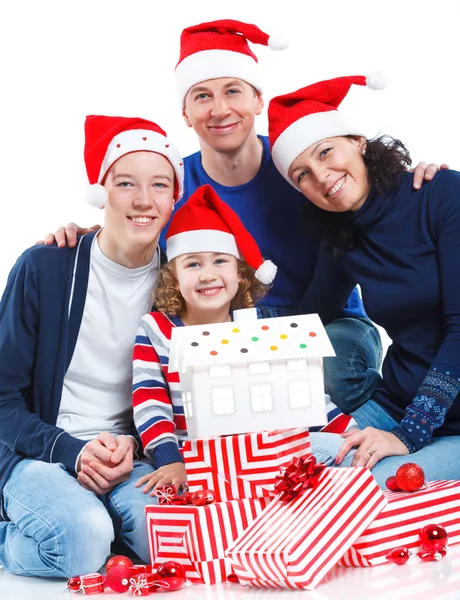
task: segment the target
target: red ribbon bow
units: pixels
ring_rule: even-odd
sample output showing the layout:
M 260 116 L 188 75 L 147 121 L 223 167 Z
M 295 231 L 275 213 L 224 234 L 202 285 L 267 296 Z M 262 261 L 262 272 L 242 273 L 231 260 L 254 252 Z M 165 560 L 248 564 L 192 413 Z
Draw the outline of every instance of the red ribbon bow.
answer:
M 276 476 L 277 482 L 275 485 L 275 490 L 279 495 L 279 499 L 287 502 L 292 500 L 309 488 L 314 489 L 318 484 L 319 478 L 326 465 L 322 463 L 317 463 L 315 458 L 311 455 L 307 457 L 294 457 L 289 465 L 281 468 L 281 473 Z

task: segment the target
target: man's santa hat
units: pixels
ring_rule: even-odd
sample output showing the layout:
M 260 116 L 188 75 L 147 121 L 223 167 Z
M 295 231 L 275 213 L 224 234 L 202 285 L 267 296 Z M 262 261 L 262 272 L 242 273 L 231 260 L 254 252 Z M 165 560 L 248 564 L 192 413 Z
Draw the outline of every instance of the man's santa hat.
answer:
M 198 188 L 172 218 L 166 236 L 166 252 L 169 262 L 180 255 L 202 252 L 210 252 L 230 254 L 248 263 L 255 271 L 255 275 L 263 284 L 269 284 L 274 280 L 277 268 L 272 261 L 263 259 L 257 244 L 253 237 L 245 228 L 238 215 L 224 202 L 220 198 L 211 186 L 206 184 Z
M 298 156 L 313 144 L 326 138 L 349 135 L 365 135 L 361 126 L 355 124 L 336 109 L 350 90 L 351 85 L 363 85 L 375 90 L 383 89 L 386 84 L 386 80 L 382 73 L 374 72 L 367 76 L 353 76 L 337 78 L 316 83 L 291 93 L 273 98 L 270 102 L 268 110 L 269 134 L 272 156 L 275 166 L 287 181 L 297 187 L 289 178 L 288 173 L 291 166 Z
M 129 153 L 141 151 L 149 151 L 163 155 L 171 164 L 175 173 L 175 184 L 174 197 L 177 201 L 183 194 L 184 171 L 182 158 L 163 130 L 155 123 L 144 119 L 106 116 L 91 115 L 86 117 L 85 126 L 85 146 L 84 155 L 87 173 L 90 185 L 86 195 L 86 200 L 93 206 L 101 208 L 105 205 L 107 198 L 107 191 L 103 186 L 106 175 L 113 164 L 123 156 Z
M 188 90 L 195 85 L 206 80 L 228 77 L 240 79 L 248 83 L 262 93 L 263 88 L 256 55 L 249 48 L 248 41 L 269 47 L 273 50 L 282 50 L 288 47 L 289 43 L 285 37 L 280 35 L 270 36 L 254 25 L 232 20 L 218 20 L 212 22 L 204 23 L 184 29 L 181 35 L 181 41 L 180 56 L 175 71 L 177 87 L 180 100 L 183 104 Z

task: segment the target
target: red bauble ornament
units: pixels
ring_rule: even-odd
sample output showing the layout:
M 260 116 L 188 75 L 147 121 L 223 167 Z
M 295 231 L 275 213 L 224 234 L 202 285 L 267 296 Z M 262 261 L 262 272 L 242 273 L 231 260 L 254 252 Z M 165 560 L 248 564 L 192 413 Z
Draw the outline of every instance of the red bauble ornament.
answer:
M 396 483 L 402 491 L 408 492 L 412 492 L 420 489 L 424 483 L 425 477 L 423 469 L 418 465 L 414 463 L 407 463 L 398 468 L 396 475 Z
M 444 527 L 434 524 L 423 526 L 419 533 L 421 547 L 423 551 L 428 553 L 433 552 L 439 552 L 444 549 L 448 542 L 448 535 Z
M 418 556 L 423 562 L 436 561 L 441 560 L 447 553 L 447 549 L 443 548 L 437 551 L 424 552 L 420 552 L 419 551 Z
M 105 565 L 106 573 L 108 573 L 111 568 L 115 566 L 133 567 L 133 563 L 131 559 L 130 560 L 127 556 L 121 555 L 115 555 L 108 560 Z
M 195 492 L 192 492 L 188 491 L 184 493 L 183 496 L 185 499 L 187 504 L 192 504 L 192 497 Z
M 132 574 L 129 566 L 115 565 L 108 572 L 105 579 L 105 586 L 116 592 L 120 593 L 128 591 Z
M 401 491 L 401 490 L 396 480 L 396 476 L 391 476 L 387 478 L 386 483 L 386 487 L 391 491 Z
M 213 490 L 205 489 L 194 492 L 191 497 L 191 502 L 196 506 L 202 506 L 213 503 L 215 500 L 215 494 Z
M 182 588 L 186 581 L 185 570 L 181 564 L 173 561 L 168 561 L 159 566 L 156 574 L 155 583 L 160 587 L 166 591 L 174 591 Z
M 79 591 L 81 588 L 81 577 L 79 576 L 76 576 L 69 578 L 67 582 L 67 588 L 72 591 L 75 592 Z
M 405 564 L 408 560 L 410 555 L 408 549 L 404 547 L 400 547 L 393 549 L 390 553 L 386 555 L 386 559 L 396 564 L 401 565 Z
M 234 573 L 230 573 L 227 577 L 227 581 L 231 583 L 239 583 L 239 579 L 237 575 Z

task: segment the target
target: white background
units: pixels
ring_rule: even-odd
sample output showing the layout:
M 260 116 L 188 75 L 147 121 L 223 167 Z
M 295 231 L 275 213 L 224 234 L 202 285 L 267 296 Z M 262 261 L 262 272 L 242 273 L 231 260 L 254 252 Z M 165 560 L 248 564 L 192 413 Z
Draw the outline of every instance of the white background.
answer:
M 292 46 L 283 53 L 252 45 L 266 76 L 265 100 L 324 78 L 384 70 L 391 82 L 384 92 L 355 89 L 343 105 L 364 120 L 371 135 L 383 131 L 399 136 L 410 148 L 415 162 L 421 159 L 447 163 L 460 170 L 458 80 L 460 4 L 457 0 L 420 1 L 300 0 L 237 0 L 227 3 L 210 0 L 188 1 L 142 0 L 9 0 L 7 8 L 2 8 L 0 18 L 0 137 L 1 151 L 0 292 L 10 269 L 20 251 L 70 219 L 85 225 L 103 221 L 103 214 L 84 204 L 83 195 L 87 183 L 83 160 L 83 123 L 86 114 L 138 116 L 158 121 L 185 155 L 199 148 L 193 132 L 184 125 L 175 93 L 173 70 L 178 58 L 180 33 L 184 27 L 219 18 L 232 18 L 256 24 L 268 33 L 285 32 L 290 36 Z M 266 110 L 257 123 L 260 134 L 267 131 Z

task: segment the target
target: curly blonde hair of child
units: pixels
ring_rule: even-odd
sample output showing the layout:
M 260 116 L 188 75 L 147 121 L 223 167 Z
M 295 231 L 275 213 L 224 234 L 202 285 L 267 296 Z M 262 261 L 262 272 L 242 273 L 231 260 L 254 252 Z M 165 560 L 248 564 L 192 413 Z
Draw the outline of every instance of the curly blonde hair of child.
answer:
M 156 310 L 162 311 L 171 316 L 180 316 L 184 314 L 186 310 L 186 306 L 185 301 L 179 290 L 179 285 L 174 266 L 174 260 L 164 265 L 159 272 L 157 282 L 157 286 L 153 294 L 153 300 Z M 255 277 L 255 270 L 244 261 L 237 260 L 238 270 L 238 274 L 240 281 L 237 292 L 230 305 L 230 310 L 235 310 L 245 308 L 252 308 L 265 296 L 270 288 L 270 286 L 262 283 Z

